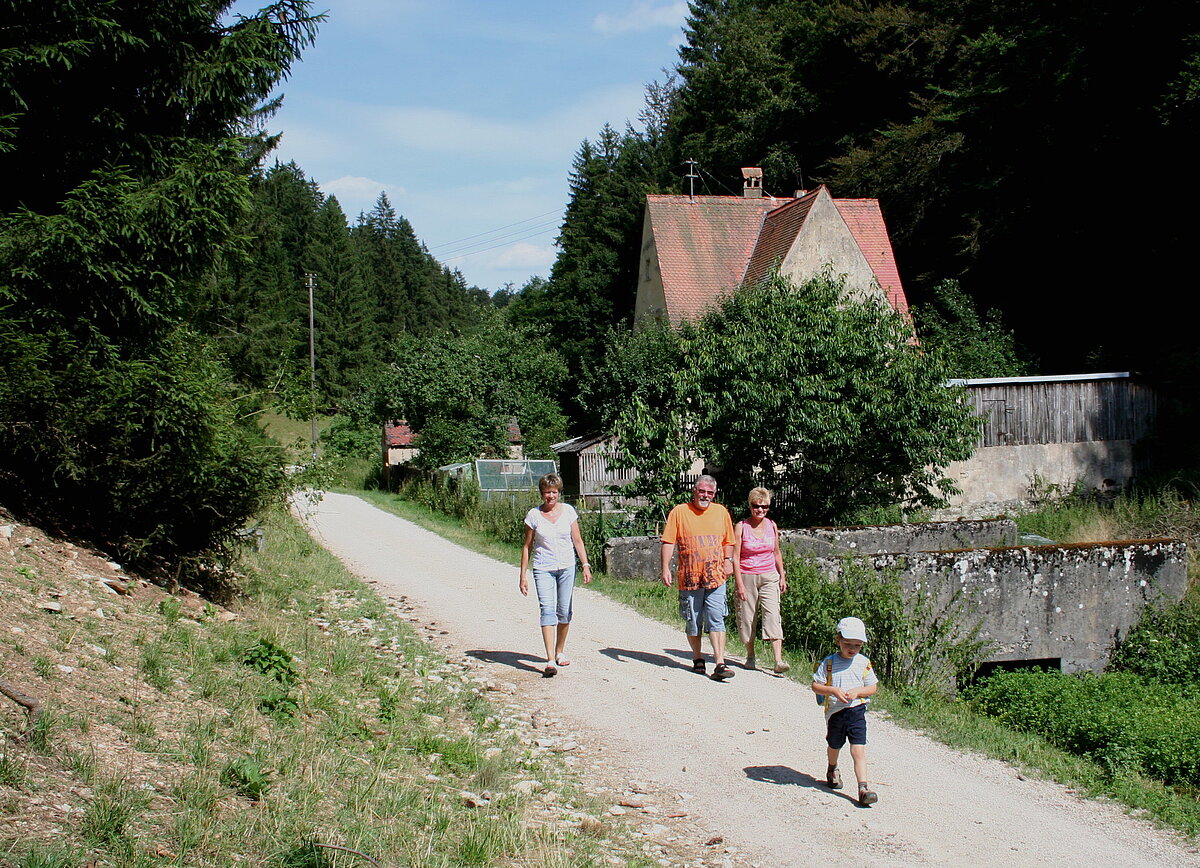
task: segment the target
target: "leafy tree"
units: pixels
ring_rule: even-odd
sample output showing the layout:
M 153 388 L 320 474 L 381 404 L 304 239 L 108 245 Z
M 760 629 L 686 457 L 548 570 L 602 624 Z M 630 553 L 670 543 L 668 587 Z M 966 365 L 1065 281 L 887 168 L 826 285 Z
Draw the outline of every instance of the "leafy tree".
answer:
M 197 307 L 199 279 L 239 245 L 238 227 L 249 203 L 250 169 L 272 142 L 251 130 L 249 121 L 316 31 L 306 0 L 281 0 L 254 15 L 222 19 L 229 3 L 186 0 L 148 4 L 119 0 L 8 4 L 0 62 L 0 163 L 10 181 L 0 193 L 0 359 L 7 385 L 0 393 L 0 495 L 7 505 L 109 546 L 134 565 L 166 571 L 171 563 L 224 548 L 244 521 L 282 488 L 277 462 L 224 386 L 225 375 L 210 347 L 182 322 Z
M 981 315 L 973 301 L 960 287 L 957 281 L 949 280 L 934 288 L 932 301 L 914 307 L 913 314 L 923 351 L 941 356 L 947 369 L 954 378 L 974 378 L 1020 376 L 1031 374 L 1035 367 L 1027 352 L 1017 343 L 1011 330 L 1005 327 L 1001 314 L 994 308 Z
M 939 358 L 922 353 L 913 343 L 911 327 L 891 309 L 872 301 L 845 301 L 840 283 L 824 276 L 798 287 L 778 278 L 759 287 L 743 288 L 698 322 L 620 342 L 607 366 L 617 376 L 628 370 L 635 389 L 607 411 L 622 448 L 639 473 L 644 467 L 659 496 L 669 499 L 679 471 L 697 454 L 718 471 L 725 490 L 743 491 L 760 484 L 776 490 L 782 518 L 801 523 L 845 522 L 861 511 L 901 502 L 913 506 L 937 506 L 954 487 L 937 470 L 971 454 L 978 428 L 957 391 L 944 386 L 948 372 Z M 651 372 L 636 375 L 635 366 L 652 358 Z
M 389 419 L 405 419 L 420 434 L 418 465 L 431 468 L 484 455 L 507 456 L 509 420 L 517 419 L 525 440 L 526 454 L 532 457 L 550 457 L 549 445 L 564 437 L 565 419 L 553 397 L 566 377 L 566 368 L 560 356 L 547 350 L 529 329 L 509 326 L 496 311 L 482 309 L 478 325 L 460 332 L 442 332 L 427 336 L 401 334 L 390 348 L 386 367 L 375 373 L 371 385 L 348 411 L 358 426 L 377 426 Z

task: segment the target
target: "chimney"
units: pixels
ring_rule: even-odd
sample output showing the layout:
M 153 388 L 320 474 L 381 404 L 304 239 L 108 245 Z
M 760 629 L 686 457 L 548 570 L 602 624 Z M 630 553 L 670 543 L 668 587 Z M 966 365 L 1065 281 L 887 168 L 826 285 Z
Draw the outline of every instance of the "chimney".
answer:
M 743 194 L 743 198 L 762 198 L 763 193 L 762 188 L 762 169 L 758 167 L 745 167 L 741 169 L 744 181 Z

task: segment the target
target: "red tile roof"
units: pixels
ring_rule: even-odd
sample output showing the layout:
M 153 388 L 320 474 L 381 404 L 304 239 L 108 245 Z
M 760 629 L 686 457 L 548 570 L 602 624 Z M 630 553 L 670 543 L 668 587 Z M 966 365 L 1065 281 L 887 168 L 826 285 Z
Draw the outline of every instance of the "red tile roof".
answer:
M 892 307 L 901 315 L 908 316 L 908 304 L 901 282 L 891 243 L 879 204 L 877 199 L 833 199 L 834 203 L 853 235 Z
M 393 420 L 384 425 L 384 436 L 386 445 L 390 448 L 407 447 L 413 446 L 418 435 L 414 432 L 405 420 Z
M 718 196 L 647 195 L 647 207 L 656 247 L 668 317 L 672 322 L 699 317 L 742 283 L 761 280 L 787 256 L 821 188 L 795 198 L 753 198 Z M 909 310 L 882 213 L 876 199 L 832 199 L 893 308 L 905 316 Z
M 788 253 L 816 200 L 818 191 L 812 191 L 780 206 L 766 215 L 758 240 L 741 282 L 754 284 L 766 278 L 772 269 L 778 266 Z
M 781 204 L 779 199 L 705 196 L 693 198 L 675 195 L 647 195 L 648 216 L 653 229 L 670 321 L 694 319 L 713 307 L 715 301 L 740 285 L 745 268 L 754 249 L 765 214 Z

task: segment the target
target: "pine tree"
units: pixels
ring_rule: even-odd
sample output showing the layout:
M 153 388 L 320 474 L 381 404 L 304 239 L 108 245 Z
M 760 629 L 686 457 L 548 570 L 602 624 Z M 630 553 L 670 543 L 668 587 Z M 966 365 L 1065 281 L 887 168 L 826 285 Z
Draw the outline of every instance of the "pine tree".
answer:
M 354 396 L 377 353 L 374 309 L 363 279 L 361 263 L 351 240 L 345 216 L 336 198 L 329 196 L 320 208 L 311 231 L 303 263 L 306 271 L 314 275 L 315 345 L 318 393 L 333 407 L 341 407 Z

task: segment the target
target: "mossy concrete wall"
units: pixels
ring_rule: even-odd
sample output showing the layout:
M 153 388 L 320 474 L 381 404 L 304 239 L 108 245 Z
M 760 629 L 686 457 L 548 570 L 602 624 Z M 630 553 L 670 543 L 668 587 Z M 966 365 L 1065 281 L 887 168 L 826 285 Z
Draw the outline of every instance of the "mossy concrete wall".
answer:
M 781 529 L 782 544 L 793 546 L 798 553 L 818 556 L 964 549 L 1013 545 L 1018 539 L 1016 524 L 1010 519 L 994 520 L 954 521 L 872 526 L 816 528 L 795 530 Z M 657 536 L 647 537 L 625 537 L 609 539 L 605 548 L 607 572 L 615 577 L 626 578 L 640 577 L 657 580 L 661 573 L 661 541 Z
M 876 570 L 896 570 L 908 589 L 938 596 L 936 609 L 942 609 L 956 592 L 962 595 L 981 625 L 981 637 L 992 644 L 986 662 L 1059 659 L 1063 671 L 1102 670 L 1116 641 L 1124 638 L 1149 602 L 1182 599 L 1187 587 L 1187 554 L 1184 542 L 1164 539 L 1091 544 L 1023 547 L 989 544 L 963 545 L 973 539 L 1007 540 L 1016 535 L 1015 525 L 1002 522 L 943 522 L 943 527 L 904 525 L 879 528 L 836 528 L 783 532 L 788 542 L 813 555 L 828 574 L 839 577 L 852 562 L 866 562 Z M 611 538 L 606 546 L 609 573 L 613 576 L 659 578 L 661 543 L 657 537 Z M 952 550 L 921 550 L 917 547 L 942 544 Z M 902 545 L 911 548 L 887 551 L 882 547 Z
M 877 570 L 895 569 L 908 588 L 936 595 L 944 605 L 954 593 L 961 592 L 981 624 L 981 637 L 993 645 L 984 662 L 1059 659 L 1063 672 L 1103 669 L 1115 642 L 1125 637 L 1149 602 L 1182 599 L 1187 587 L 1187 556 L 1185 543 L 1177 540 L 1146 540 L 1095 544 L 995 548 L 965 551 L 870 555 L 863 558 L 821 558 L 817 560 L 830 575 L 839 576 L 852 560 L 865 560 Z

